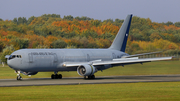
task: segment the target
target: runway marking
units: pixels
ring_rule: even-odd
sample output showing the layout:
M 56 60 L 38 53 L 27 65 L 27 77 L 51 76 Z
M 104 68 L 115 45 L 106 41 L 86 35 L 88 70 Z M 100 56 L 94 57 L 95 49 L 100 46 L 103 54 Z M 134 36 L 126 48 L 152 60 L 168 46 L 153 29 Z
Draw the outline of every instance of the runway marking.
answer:
M 87 80 L 89 79 L 84 79 L 81 77 L 67 77 L 60 79 L 41 78 L 26 78 L 20 81 L 18 81 L 15 79 L 0 79 L 0 87 L 5 87 L 22 86 L 36 86 L 53 85 L 71 85 L 88 84 L 101 84 L 118 83 L 129 83 L 146 82 L 176 82 L 180 81 L 180 75 L 152 75 L 150 76 L 146 75 L 142 75 L 140 76 L 110 76 L 96 77 L 95 79 Z

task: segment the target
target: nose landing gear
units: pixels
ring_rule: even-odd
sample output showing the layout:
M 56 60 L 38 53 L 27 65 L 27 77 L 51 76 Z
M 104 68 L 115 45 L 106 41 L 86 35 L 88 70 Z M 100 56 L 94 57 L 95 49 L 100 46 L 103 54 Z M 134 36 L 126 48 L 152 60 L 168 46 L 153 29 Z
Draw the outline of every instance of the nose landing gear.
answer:
M 16 71 L 17 74 L 18 72 L 17 76 L 17 80 L 22 80 L 22 77 L 20 75 L 20 71 Z

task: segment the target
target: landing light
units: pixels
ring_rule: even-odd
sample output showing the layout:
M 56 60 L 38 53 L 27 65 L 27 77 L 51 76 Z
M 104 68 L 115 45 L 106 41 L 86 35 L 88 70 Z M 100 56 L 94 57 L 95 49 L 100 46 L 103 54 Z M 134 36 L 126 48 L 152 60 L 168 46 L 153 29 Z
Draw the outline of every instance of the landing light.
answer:
M 63 64 L 63 67 L 66 67 L 66 64 Z

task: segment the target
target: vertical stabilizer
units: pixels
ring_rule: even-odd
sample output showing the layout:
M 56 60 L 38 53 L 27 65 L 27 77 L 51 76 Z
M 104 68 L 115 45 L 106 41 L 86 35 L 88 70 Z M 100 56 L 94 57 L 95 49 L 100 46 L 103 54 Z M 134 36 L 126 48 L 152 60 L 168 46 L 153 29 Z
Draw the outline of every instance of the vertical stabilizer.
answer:
M 121 27 L 114 40 L 112 44 L 109 48 L 110 49 L 118 50 L 124 52 L 125 52 L 125 51 L 127 40 L 129 33 L 130 26 L 131 24 L 132 14 L 130 15 L 128 15 L 124 21 Z

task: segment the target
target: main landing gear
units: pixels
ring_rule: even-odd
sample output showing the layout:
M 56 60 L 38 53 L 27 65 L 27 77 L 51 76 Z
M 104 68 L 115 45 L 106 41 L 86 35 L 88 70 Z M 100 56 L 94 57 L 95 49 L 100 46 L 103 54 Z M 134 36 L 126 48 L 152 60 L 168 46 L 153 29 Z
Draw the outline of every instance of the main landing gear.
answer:
M 84 76 L 84 79 L 95 79 L 95 75 L 91 75 L 89 76 Z
M 56 73 L 51 75 L 51 79 L 62 79 L 62 75 L 60 74 L 56 74 L 59 72 L 53 72 Z
M 17 76 L 17 80 L 22 80 L 22 77 L 20 75 L 20 71 L 16 71 L 17 74 L 18 72 Z

